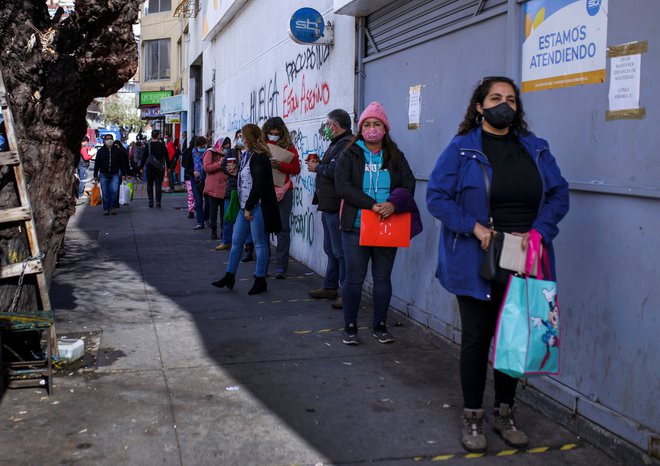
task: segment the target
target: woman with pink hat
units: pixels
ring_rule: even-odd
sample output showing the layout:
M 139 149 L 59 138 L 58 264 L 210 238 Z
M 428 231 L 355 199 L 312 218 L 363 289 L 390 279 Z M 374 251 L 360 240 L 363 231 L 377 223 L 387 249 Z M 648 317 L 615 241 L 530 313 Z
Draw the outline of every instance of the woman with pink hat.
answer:
M 382 104 L 372 101 L 359 118 L 357 134 L 339 158 L 335 172 L 335 186 L 342 203 L 340 214 L 340 228 L 342 232 L 342 243 L 346 266 L 346 277 L 342 286 L 343 307 L 345 324 L 343 342 L 348 345 L 359 344 L 357 333 L 357 319 L 363 283 L 371 260 L 373 283 L 373 335 L 380 343 L 390 343 L 394 341 L 387 329 L 387 315 L 392 294 L 391 275 L 397 249 L 390 247 L 360 246 L 361 209 L 370 210 L 384 218 L 400 211 L 391 200 L 391 194 L 396 190 L 411 199 L 415 188 L 415 178 L 404 155 L 390 136 L 390 126 Z

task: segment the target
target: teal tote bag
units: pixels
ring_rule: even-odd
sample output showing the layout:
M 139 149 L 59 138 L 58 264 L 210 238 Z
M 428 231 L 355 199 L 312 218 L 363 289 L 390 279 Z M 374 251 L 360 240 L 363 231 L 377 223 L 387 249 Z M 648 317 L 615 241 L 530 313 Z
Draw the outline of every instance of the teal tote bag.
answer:
M 539 375 L 559 375 L 561 330 L 557 297 L 557 283 L 553 281 L 512 275 L 500 311 L 495 335 L 493 368 L 516 378 Z M 546 251 L 544 251 L 542 261 L 548 277 L 549 275 L 549 265 Z

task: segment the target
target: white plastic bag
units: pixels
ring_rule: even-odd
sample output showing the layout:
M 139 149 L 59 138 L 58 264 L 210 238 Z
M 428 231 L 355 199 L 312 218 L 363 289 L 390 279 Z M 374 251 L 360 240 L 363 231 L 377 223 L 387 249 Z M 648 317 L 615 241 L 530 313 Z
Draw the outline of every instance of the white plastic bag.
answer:
M 122 205 L 128 205 L 130 201 L 130 189 L 126 182 L 122 182 L 119 189 L 119 204 Z

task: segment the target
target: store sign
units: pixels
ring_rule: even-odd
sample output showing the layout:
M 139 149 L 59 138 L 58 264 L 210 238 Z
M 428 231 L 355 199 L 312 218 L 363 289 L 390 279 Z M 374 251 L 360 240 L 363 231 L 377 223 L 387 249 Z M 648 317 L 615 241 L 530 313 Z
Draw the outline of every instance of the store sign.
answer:
M 140 92 L 139 103 L 140 106 L 155 105 L 160 105 L 160 99 L 172 96 L 174 91 L 168 90 L 166 91 L 148 91 Z
M 148 107 L 144 107 L 140 109 L 141 111 L 140 118 L 143 119 L 155 119 L 162 118 L 163 116 L 160 110 L 160 106 L 150 106 Z
M 188 110 L 187 109 L 187 95 L 183 94 L 179 94 L 171 97 L 162 98 L 160 101 L 161 112 L 165 114 L 170 113 L 176 113 Z
M 181 123 L 181 117 L 180 113 L 169 113 L 165 115 L 165 120 L 166 124 L 177 124 Z
M 290 20 L 289 34 L 294 41 L 300 44 L 309 44 L 317 41 L 324 35 L 324 23 L 323 16 L 315 9 L 306 7 L 298 10 L 293 14 Z
M 605 81 L 606 75 L 607 24 L 608 0 L 529 0 L 523 7 L 522 81 L 521 86 L 523 92 L 528 92 L 586 84 L 601 83 Z

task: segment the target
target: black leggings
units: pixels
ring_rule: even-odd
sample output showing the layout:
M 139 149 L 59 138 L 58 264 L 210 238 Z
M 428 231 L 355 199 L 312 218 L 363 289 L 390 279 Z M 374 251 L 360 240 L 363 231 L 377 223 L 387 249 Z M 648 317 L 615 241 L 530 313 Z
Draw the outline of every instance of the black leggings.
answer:
M 483 398 L 487 374 L 489 353 L 492 338 L 494 337 L 499 310 L 504 296 L 505 288 L 499 284 L 491 282 L 492 286 L 492 301 L 484 301 L 466 296 L 457 296 L 461 319 L 462 329 L 462 336 L 460 362 L 460 373 L 465 409 L 479 409 L 483 407 Z M 518 380 L 494 369 L 495 407 L 501 403 L 513 405 Z

